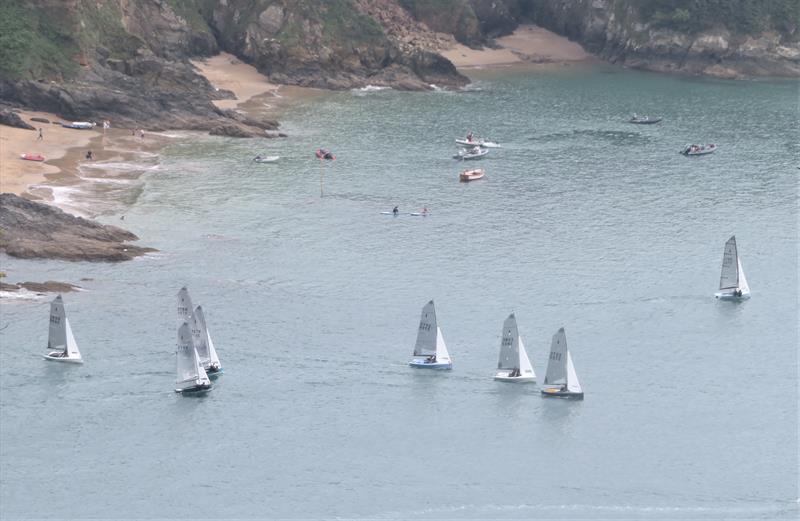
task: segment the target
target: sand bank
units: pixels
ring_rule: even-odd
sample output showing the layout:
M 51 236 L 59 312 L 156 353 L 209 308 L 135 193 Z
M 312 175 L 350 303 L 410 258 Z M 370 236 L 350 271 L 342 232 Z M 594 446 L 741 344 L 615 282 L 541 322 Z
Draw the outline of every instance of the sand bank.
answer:
M 455 66 L 462 69 L 497 66 L 524 63 L 553 63 L 582 61 L 592 58 L 580 45 L 552 32 L 535 25 L 522 25 L 513 34 L 499 38 L 495 41 L 501 48 L 476 50 L 459 44 L 442 52 Z

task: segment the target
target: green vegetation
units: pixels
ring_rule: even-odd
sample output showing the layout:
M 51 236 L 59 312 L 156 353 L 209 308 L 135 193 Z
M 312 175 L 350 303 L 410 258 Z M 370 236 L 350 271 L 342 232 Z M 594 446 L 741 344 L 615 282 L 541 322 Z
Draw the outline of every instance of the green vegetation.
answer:
M 404 7 L 418 20 L 422 21 L 433 30 L 452 34 L 463 43 L 468 43 L 472 40 L 480 39 L 479 21 L 471 5 L 468 0 L 399 0 L 400 4 Z
M 33 7 L 23 0 L 6 0 L 0 4 L 0 77 L 11 79 L 32 79 L 48 77 L 71 77 L 77 70 L 78 66 L 73 58 L 79 51 L 79 47 L 74 38 L 74 31 L 64 16 L 66 13 L 59 9 L 47 10 Z
M 319 14 L 320 20 L 323 26 L 323 36 L 329 43 L 362 43 L 383 40 L 385 36 L 381 27 L 375 20 L 358 12 L 350 0 L 331 0 L 320 4 L 324 7 Z
M 649 0 L 645 2 L 626 0 L 632 5 L 636 6 L 644 22 L 652 22 L 655 26 L 687 32 L 696 32 L 714 27 L 723 26 L 734 32 L 742 34 L 755 34 L 772 29 L 797 40 L 800 21 L 800 3 L 796 0 Z

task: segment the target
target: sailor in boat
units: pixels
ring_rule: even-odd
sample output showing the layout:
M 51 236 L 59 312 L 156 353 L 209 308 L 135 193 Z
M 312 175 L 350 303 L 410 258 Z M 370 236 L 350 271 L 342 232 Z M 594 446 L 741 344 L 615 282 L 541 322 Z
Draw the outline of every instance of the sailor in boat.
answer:
M 435 355 L 431 355 L 426 358 L 426 363 L 434 363 L 436 362 L 436 358 Z
M 254 161 L 258 161 L 262 159 L 260 155 L 256 155 L 258 156 L 255 156 Z
M 398 206 L 395 206 L 392 211 L 393 215 L 397 216 L 399 214 L 399 210 Z
M 428 211 L 427 207 L 423 207 L 422 211 L 421 212 L 422 215 L 425 216 L 427 215 Z

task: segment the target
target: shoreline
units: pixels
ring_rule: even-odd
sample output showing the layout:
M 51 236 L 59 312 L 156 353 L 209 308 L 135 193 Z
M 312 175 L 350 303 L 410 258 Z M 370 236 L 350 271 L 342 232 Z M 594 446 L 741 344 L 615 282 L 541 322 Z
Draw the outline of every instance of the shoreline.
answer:
M 134 189 L 143 184 L 137 180 L 146 172 L 157 167 L 159 152 L 168 145 L 198 132 L 189 130 L 174 130 L 177 135 L 169 135 L 171 131 L 151 132 L 144 128 L 144 138 L 137 132 L 132 136 L 132 129 L 114 128 L 112 120 L 110 129 L 104 131 L 100 125 L 91 130 L 70 129 L 54 124 L 63 120 L 55 114 L 28 110 L 17 110 L 22 119 L 43 132 L 43 140 L 37 140 L 38 130 L 28 130 L 0 125 L 0 191 L 51 204 L 69 213 L 92 218 L 104 213 L 115 213 L 113 206 L 101 204 L 99 195 L 108 190 L 129 188 Z M 217 107 L 253 117 L 276 119 L 289 107 L 300 101 L 325 95 L 323 90 L 272 84 L 253 67 L 243 63 L 230 54 L 222 53 L 203 60 L 193 60 L 192 64 L 217 90 L 230 90 L 236 98 L 213 101 Z M 43 163 L 20 159 L 22 153 L 36 153 L 45 156 Z M 33 117 L 49 119 L 50 123 L 30 121 Z M 92 150 L 94 160 L 86 160 L 87 150 Z M 69 197 L 82 192 L 83 197 Z
M 512 34 L 496 39 L 497 48 L 472 49 L 462 44 L 457 44 L 439 52 L 447 58 L 461 71 L 468 72 L 475 69 L 500 68 L 511 66 L 529 66 L 569 64 L 581 62 L 595 62 L 599 60 L 584 50 L 580 45 L 566 38 L 541 27 L 531 24 L 526 24 L 518 27 Z

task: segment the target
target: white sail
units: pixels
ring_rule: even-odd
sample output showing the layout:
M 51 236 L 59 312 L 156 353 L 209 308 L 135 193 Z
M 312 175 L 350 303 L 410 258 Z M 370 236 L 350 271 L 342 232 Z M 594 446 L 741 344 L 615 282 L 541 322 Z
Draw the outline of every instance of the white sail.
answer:
M 741 263 L 741 259 L 737 257 L 737 261 L 739 278 L 739 288 L 743 294 L 750 294 L 750 289 L 745 276 Z
M 66 344 L 66 354 L 68 358 L 73 359 L 81 359 L 81 355 L 80 353 L 68 320 L 65 316 Z
M 48 345 L 48 349 L 55 350 L 67 350 L 66 323 L 66 317 L 62 297 L 59 295 L 51 302 L 50 309 Z
M 738 255 L 735 236 L 731 236 L 725 245 L 719 287 L 720 290 L 729 289 L 737 289 L 739 286 L 739 266 Z
M 192 317 L 192 337 L 201 363 L 205 366 L 211 362 L 210 350 L 208 341 L 209 337 L 202 307 L 199 304 L 194 310 Z
M 192 334 L 188 323 L 184 322 L 178 330 L 178 341 L 176 353 L 177 364 L 176 371 L 176 383 L 194 382 L 200 378 L 202 370 L 192 338 Z
M 562 326 L 552 338 L 550 353 L 544 384 L 547 385 L 559 385 L 567 383 L 567 348 L 565 332 Z
M 177 295 L 177 312 L 178 326 L 185 322 L 188 324 L 192 324 L 192 319 L 193 305 L 187 288 L 184 286 L 179 291 Z
M 520 353 L 519 349 L 520 345 L 517 323 L 513 312 L 504 322 L 503 326 L 501 344 L 497 369 L 520 370 Z
M 577 376 L 575 372 L 574 366 L 571 358 L 571 354 L 567 350 L 567 378 L 566 382 L 567 386 L 567 390 L 574 393 L 581 393 L 583 392 L 581 387 Z
M 206 329 L 206 338 L 208 345 L 209 349 L 210 361 L 212 365 L 219 367 L 220 364 L 219 359 L 209 332 Z
M 521 376 L 530 377 L 536 377 L 533 367 L 530 361 L 521 337 L 518 335 L 519 368 Z
M 420 320 L 417 338 L 413 354 L 415 356 L 426 356 L 437 355 L 438 339 L 441 335 L 438 329 L 433 299 L 423 307 Z
M 445 343 L 440 329 L 437 325 L 436 330 L 436 340 L 435 353 L 436 361 L 442 363 L 449 363 L 451 360 Z

